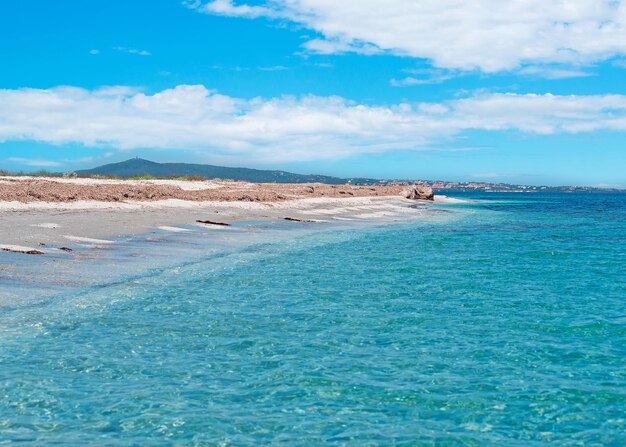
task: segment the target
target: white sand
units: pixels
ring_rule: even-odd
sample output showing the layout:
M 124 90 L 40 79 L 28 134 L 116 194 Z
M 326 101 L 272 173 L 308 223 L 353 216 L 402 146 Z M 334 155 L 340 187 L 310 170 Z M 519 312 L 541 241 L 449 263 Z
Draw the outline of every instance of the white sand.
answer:
M 43 228 L 52 229 L 56 229 L 60 227 L 58 224 L 54 223 L 44 223 L 30 225 L 33 227 Z
M 8 247 L 16 246 L 28 249 L 44 244 L 53 247 L 65 246 L 69 241 L 78 244 L 105 245 L 113 244 L 115 238 L 148 233 L 157 229 L 174 233 L 190 231 L 186 227 L 209 228 L 213 230 L 241 231 L 237 228 L 197 223 L 198 220 L 230 223 L 241 221 L 259 221 L 282 220 L 286 218 L 319 221 L 366 221 L 379 222 L 418 218 L 428 209 L 429 205 L 414 207 L 417 202 L 397 197 L 351 197 L 347 198 L 310 198 L 268 203 L 240 201 L 236 202 L 195 202 L 179 200 L 170 200 L 147 202 L 109 202 L 88 201 L 64 203 L 35 202 L 26 204 L 17 202 L 0 202 L 0 243 Z M 441 203 L 465 203 L 456 199 L 445 198 L 436 200 Z

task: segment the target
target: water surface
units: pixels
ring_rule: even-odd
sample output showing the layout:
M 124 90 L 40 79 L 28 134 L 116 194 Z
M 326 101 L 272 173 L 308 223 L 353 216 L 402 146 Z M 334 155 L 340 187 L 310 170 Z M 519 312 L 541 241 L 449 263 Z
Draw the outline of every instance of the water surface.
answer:
M 77 286 L 42 304 L 6 309 L 0 321 L 0 439 L 36 444 L 167 445 L 172 443 L 206 445 L 555 445 L 625 445 L 626 437 L 626 194 L 490 195 L 470 204 L 434 207 L 435 212 L 418 221 L 380 227 L 313 232 L 279 240 L 263 241 L 217 256 L 211 252 L 188 263 L 109 284 Z

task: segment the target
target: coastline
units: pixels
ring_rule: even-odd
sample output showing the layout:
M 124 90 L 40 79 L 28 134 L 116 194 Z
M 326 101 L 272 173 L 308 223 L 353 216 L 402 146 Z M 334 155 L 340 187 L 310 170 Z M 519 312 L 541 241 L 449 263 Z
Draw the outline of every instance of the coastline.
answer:
M 3 177 L 0 181 L 0 249 L 47 253 L 46 247 L 68 248 L 77 243 L 107 244 L 112 239 L 145 233 L 159 228 L 174 232 L 189 231 L 180 226 L 207 228 L 198 221 L 230 224 L 243 221 L 273 221 L 287 219 L 310 221 L 342 221 L 399 217 L 407 213 L 411 206 L 422 202 L 401 198 L 401 187 L 363 187 L 348 185 L 292 184 L 256 184 L 240 182 L 210 181 L 72 179 Z
M 201 223 L 197 221 L 231 224 L 249 221 L 281 221 L 287 219 L 326 223 L 332 222 L 371 221 L 406 218 L 415 213 L 413 206 L 419 205 L 415 202 L 393 197 L 337 198 L 300 199 L 275 203 L 267 202 L 189 202 L 177 200 L 168 200 L 152 202 L 130 202 L 120 203 L 84 201 L 71 203 L 38 202 L 26 204 L 0 203 L 0 246 L 19 246 L 46 251 L 46 247 L 67 246 L 77 243 L 106 243 L 112 239 L 142 234 L 158 229 L 174 232 L 220 227 L 220 225 Z
M 0 295 L 0 306 L 7 308 L 28 303 L 77 288 L 102 285 L 127 279 L 134 274 L 141 275 L 151 270 L 168 268 L 273 242 L 292 240 L 321 231 L 339 231 L 411 221 L 429 215 L 430 202 L 405 199 L 394 191 L 366 188 L 373 194 L 357 197 L 343 195 L 310 197 L 303 196 L 287 199 L 261 201 L 233 200 L 202 201 L 173 199 L 138 201 L 85 200 L 65 201 L 33 200 L 28 202 L 0 201 L 0 282 L 3 286 Z M 310 185 L 271 185 L 272 189 L 309 191 Z M 143 188 L 146 181 L 103 181 L 110 184 Z M 85 180 L 63 180 L 59 182 L 77 189 L 82 188 Z M 169 188 L 182 182 L 176 181 L 156 181 L 157 185 Z M 439 196 L 433 203 L 457 203 L 456 199 Z M 183 187 L 199 187 L 206 182 L 186 182 Z M 259 187 L 264 191 L 264 185 L 245 184 L 247 189 Z M 35 182 L 31 187 L 42 188 L 46 183 Z M 155 181 L 148 181 L 151 189 Z
M 598 400 L 598 392 L 619 397 L 623 338 L 619 328 L 624 291 L 619 272 L 623 271 L 624 197 L 606 197 L 612 205 L 599 214 L 595 197 L 560 195 L 529 200 L 468 198 L 470 204 L 408 205 L 407 212 L 393 216 L 347 220 L 324 218 L 328 222 L 241 221 L 228 228 L 179 226 L 193 231 L 174 232 L 158 229 L 109 244 L 43 256 L 0 253 L 0 260 L 13 260 L 19 267 L 17 277 L 0 265 L 4 379 L 7 405 L 2 410 L 11 422 L 16 404 L 22 402 L 27 425 L 16 419 L 4 432 L 15 439 L 86 442 L 157 439 L 157 430 L 166 420 L 173 440 L 190 442 L 201 427 L 208 443 L 221 439 L 271 443 L 285 418 L 297 428 L 304 417 L 321 421 L 318 431 L 296 430 L 297 439 L 320 440 L 316 434 L 332 429 L 337 413 L 348 424 L 367 427 L 375 414 L 384 440 L 395 439 L 396 428 L 417 427 L 402 438 L 407 441 L 434 435 L 445 443 L 451 432 L 481 442 L 506 444 L 512 439 L 529 439 L 529 432 L 549 433 L 551 441 L 575 439 L 593 442 L 599 426 L 614 440 L 624 433 L 618 399 Z M 240 419 L 243 395 L 246 414 L 261 415 L 266 438 L 246 430 L 248 418 Z M 546 415 L 536 413 L 538 401 L 552 408 L 562 405 L 576 418 L 553 422 L 562 410 Z M 29 405 L 33 389 L 47 400 L 46 407 Z M 86 392 L 72 399 L 75 412 L 67 413 L 65 403 L 78 387 Z M 329 201 L 316 209 L 336 212 L 343 202 Z M 503 383 L 501 393 L 483 389 L 485 383 Z M 125 431 L 126 422 L 140 420 L 141 427 Z M 188 408 L 204 408 L 210 399 L 212 411 L 189 412 Z M 360 409 L 349 418 L 340 413 L 345 408 Z M 55 429 L 40 433 L 43 423 L 55 423 Z M 409 424 L 419 412 L 424 424 Z M 550 387 L 569 392 L 544 393 Z M 401 400 L 409 406 L 395 412 Z M 497 382 L 511 376 L 518 381 Z M 365 374 L 354 374 L 354 364 Z M 444 412 L 441 404 L 453 402 Z M 178 419 L 186 425 L 173 427 Z M 287 202 L 280 211 L 293 207 Z

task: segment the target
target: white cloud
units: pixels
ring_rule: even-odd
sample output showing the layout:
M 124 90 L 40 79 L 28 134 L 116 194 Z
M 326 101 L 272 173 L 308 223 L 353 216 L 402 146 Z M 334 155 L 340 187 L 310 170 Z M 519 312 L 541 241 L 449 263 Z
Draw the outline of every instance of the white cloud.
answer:
M 193 8 L 196 8 L 204 12 L 234 17 L 256 18 L 261 17 L 277 17 L 276 11 L 271 8 L 267 7 L 243 5 L 234 5 L 231 0 L 214 0 L 203 6 L 201 6 L 200 2 L 192 2 L 189 6 Z
M 97 49 L 93 49 L 89 51 L 89 54 L 92 55 L 99 55 L 100 53 L 101 52 Z
M 512 70 L 524 65 L 537 65 L 553 63 L 570 64 L 586 64 L 626 54 L 626 1 L 622 0 L 426 0 L 296 0 L 267 0 L 253 6 L 240 1 L 237 5 L 231 0 L 216 0 L 207 2 L 196 1 L 188 5 L 205 13 L 252 18 L 262 17 L 279 18 L 295 22 L 318 32 L 322 36 L 304 44 L 309 50 L 325 54 L 352 51 L 368 53 L 383 52 L 431 60 L 436 67 L 493 72 Z
M 140 50 L 132 48 L 128 48 L 120 46 L 112 48 L 117 51 L 130 54 L 144 56 L 151 56 L 152 54 L 148 51 L 144 50 Z
M 391 79 L 390 84 L 395 87 L 406 87 L 418 85 L 439 84 L 455 77 L 455 72 L 432 69 L 408 69 L 403 71 L 412 75 L 401 79 Z M 457 72 L 456 75 L 460 75 Z
M 431 84 L 428 79 L 420 79 L 413 77 L 406 77 L 401 79 L 394 79 L 396 78 L 391 79 L 390 84 L 395 87 L 407 87 L 417 85 Z
M 622 59 L 614 60 L 612 65 L 619 68 L 623 68 L 626 69 L 626 60 Z
M 37 159 L 30 159 L 18 157 L 11 157 L 6 160 L 15 163 L 19 163 L 26 166 L 33 167 L 57 167 L 62 166 L 62 163 L 54 161 L 49 160 Z
M 530 76 L 554 80 L 584 77 L 592 76 L 592 74 L 579 68 L 556 67 L 544 66 L 528 66 L 519 70 L 519 74 Z
M 288 70 L 287 66 L 277 65 L 275 66 L 259 67 L 258 69 L 261 71 L 269 72 L 282 71 Z
M 149 95 L 128 87 L 109 87 L 93 90 L 70 87 L 39 89 L 0 90 L 0 141 L 34 140 L 58 145 L 72 143 L 125 150 L 144 148 L 165 149 L 188 149 L 223 157 L 267 162 L 343 158 L 354 154 L 451 146 L 455 138 L 462 138 L 465 131 L 509 131 L 536 134 L 576 133 L 605 130 L 626 131 L 626 95 L 570 96 L 501 94 L 484 94 L 438 103 L 405 103 L 375 106 L 359 104 L 339 97 L 321 97 L 315 96 L 242 99 L 225 96 L 199 85 L 181 86 Z

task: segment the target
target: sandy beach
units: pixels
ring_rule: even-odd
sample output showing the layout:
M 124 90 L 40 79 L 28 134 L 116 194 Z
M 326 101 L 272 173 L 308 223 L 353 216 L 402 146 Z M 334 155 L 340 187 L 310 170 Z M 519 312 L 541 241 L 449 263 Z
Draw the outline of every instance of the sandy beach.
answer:
M 317 184 L 256 184 L 240 182 L 187 181 L 173 180 L 120 180 L 0 177 L 0 281 L 4 282 L 0 296 L 0 307 L 13 305 L 86 284 L 105 284 L 123 277 L 130 271 L 137 272 L 170 267 L 203 257 L 281 238 L 325 230 L 353 228 L 420 218 L 427 207 L 426 202 L 402 198 L 400 187 L 357 187 L 349 185 L 336 186 Z
M 145 233 L 158 229 L 169 232 L 189 232 L 189 226 L 203 228 L 218 228 L 222 225 L 240 221 L 281 220 L 288 219 L 307 221 L 359 221 L 407 217 L 416 211 L 409 207 L 417 202 L 401 198 L 402 187 L 381 187 L 311 184 L 256 184 L 241 182 L 158 180 L 118 180 L 5 177 L 0 179 L 0 250 L 44 253 L 78 245 L 105 245 L 120 237 Z

